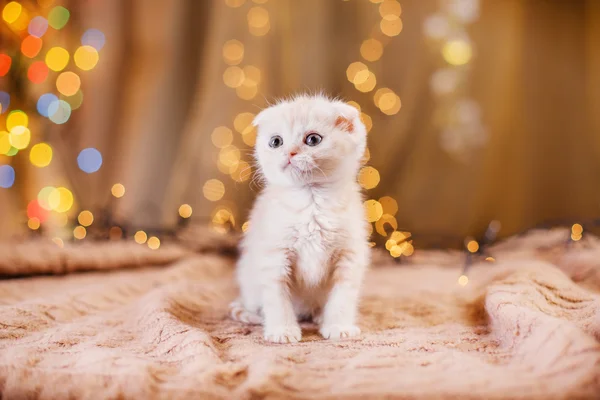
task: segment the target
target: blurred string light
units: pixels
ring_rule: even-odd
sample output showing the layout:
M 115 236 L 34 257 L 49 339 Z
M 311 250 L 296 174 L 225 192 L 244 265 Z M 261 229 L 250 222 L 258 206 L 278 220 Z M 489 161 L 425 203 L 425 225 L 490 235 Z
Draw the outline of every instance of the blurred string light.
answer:
M 435 71 L 430 80 L 430 87 L 437 100 L 437 105 L 434 114 L 434 123 L 440 131 L 440 147 L 458 161 L 467 162 L 472 154 L 472 150 L 484 146 L 487 140 L 487 130 L 482 122 L 479 104 L 467 96 L 467 90 L 470 73 L 470 64 L 474 55 L 473 45 L 467 31 L 467 26 L 477 20 L 479 16 L 480 0 L 440 0 L 440 7 L 438 12 L 426 18 L 423 27 L 424 33 L 444 61 L 446 65 Z
M 376 5 L 381 18 L 369 37 L 360 43 L 359 52 L 362 60 L 350 63 L 346 69 L 346 77 L 354 86 L 356 90 L 362 93 L 372 93 L 374 105 L 385 115 L 392 116 L 398 113 L 401 108 L 401 99 L 392 89 L 385 87 L 376 87 L 380 83 L 375 75 L 374 68 L 366 63 L 376 63 L 383 57 L 386 46 L 390 39 L 401 33 L 403 26 L 401 18 L 402 8 L 399 2 L 395 0 L 370 0 Z M 370 235 L 374 230 L 383 237 L 394 234 L 398 228 L 396 217 L 398 210 L 398 203 L 387 195 L 378 200 L 370 199 L 364 202 L 365 211 L 369 225 Z M 370 159 L 370 153 L 368 147 L 361 161 L 363 165 L 358 174 L 358 182 L 364 189 L 368 190 L 376 188 L 380 181 L 380 173 L 376 168 L 366 165 Z M 393 257 L 410 256 L 413 252 L 412 242 L 400 244 L 393 240 L 387 238 L 386 247 Z M 357 109 L 368 132 L 373 128 L 373 120 L 355 100 L 347 102 Z
M 15 171 L 13 167 L 9 165 L 0 165 L 0 188 L 8 188 L 12 187 L 15 181 Z

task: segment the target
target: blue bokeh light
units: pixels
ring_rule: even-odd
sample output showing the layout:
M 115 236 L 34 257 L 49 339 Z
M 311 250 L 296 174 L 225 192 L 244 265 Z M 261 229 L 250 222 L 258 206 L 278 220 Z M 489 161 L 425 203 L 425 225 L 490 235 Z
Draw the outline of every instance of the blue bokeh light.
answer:
M 63 100 L 55 100 L 50 103 L 48 110 L 49 119 L 53 122 L 57 124 L 62 124 L 66 123 L 69 119 L 71 115 L 71 107 L 69 103 Z
M 10 101 L 10 95 L 6 92 L 4 91 L 0 91 L 0 114 L 4 113 L 5 112 L 9 109 Z
M 0 165 L 0 188 L 10 188 L 14 184 L 15 178 L 15 172 L 12 166 L 8 165 Z
M 105 43 L 105 35 L 100 30 L 94 29 L 88 29 L 82 36 L 81 41 L 82 45 L 90 46 L 94 48 L 98 51 L 102 49 Z
M 37 110 L 39 114 L 45 117 L 49 117 L 50 115 L 49 111 L 50 105 L 54 102 L 58 102 L 58 97 L 53 94 L 49 93 L 48 93 L 41 95 L 37 103 Z M 57 110 L 58 108 L 58 104 L 56 108 Z
M 77 158 L 77 162 L 80 169 L 85 172 L 90 174 L 95 172 L 99 170 L 102 164 L 102 155 L 97 149 L 93 148 L 86 148 L 80 152 Z
M 45 34 L 48 28 L 48 21 L 44 17 L 38 16 L 31 19 L 28 28 L 28 33 L 33 36 L 40 38 Z

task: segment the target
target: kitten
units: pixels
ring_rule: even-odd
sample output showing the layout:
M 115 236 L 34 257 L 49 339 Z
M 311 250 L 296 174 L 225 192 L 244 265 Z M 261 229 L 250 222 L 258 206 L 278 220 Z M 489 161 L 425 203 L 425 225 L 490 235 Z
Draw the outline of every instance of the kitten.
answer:
M 369 262 L 368 231 L 364 216 L 362 196 L 356 178 L 366 146 L 366 129 L 360 118 L 358 110 L 346 103 L 321 96 L 302 95 L 290 100 L 283 101 L 260 112 L 252 123 L 258 128 L 255 155 L 266 185 L 254 204 L 248 229 L 242 242 L 237 274 L 241 295 L 230 307 L 232 318 L 245 322 L 264 325 L 264 336 L 267 341 L 279 343 L 297 342 L 302 338 L 298 319 L 311 319 L 319 324 L 321 335 L 329 340 L 360 335 L 360 330 L 355 324 L 360 287 Z

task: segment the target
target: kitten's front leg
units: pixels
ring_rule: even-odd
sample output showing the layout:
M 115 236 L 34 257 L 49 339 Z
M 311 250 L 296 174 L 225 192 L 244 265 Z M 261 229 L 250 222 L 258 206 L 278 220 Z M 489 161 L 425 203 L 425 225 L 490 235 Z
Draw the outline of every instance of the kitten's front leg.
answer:
M 346 250 L 346 252 L 338 263 L 333 274 L 334 283 L 323 311 L 320 332 L 323 337 L 327 339 L 337 339 L 358 336 L 361 332 L 359 327 L 355 325 L 358 306 L 359 292 L 367 262 L 366 255 L 359 251 Z
M 268 341 L 278 343 L 294 343 L 300 341 L 301 337 L 301 330 L 294 311 L 290 295 L 290 291 L 288 286 L 289 278 L 289 262 L 284 252 L 276 257 L 270 257 L 269 265 L 265 267 L 266 276 L 264 278 L 262 290 L 262 307 L 264 318 L 264 338 Z

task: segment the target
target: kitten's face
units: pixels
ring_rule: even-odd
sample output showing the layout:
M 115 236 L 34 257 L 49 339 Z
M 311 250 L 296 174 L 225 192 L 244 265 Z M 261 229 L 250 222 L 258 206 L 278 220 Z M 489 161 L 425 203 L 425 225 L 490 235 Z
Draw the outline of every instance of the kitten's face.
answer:
M 340 101 L 332 101 L 320 96 L 313 97 L 303 96 L 290 101 L 285 101 L 264 110 L 257 116 L 254 123 L 258 128 L 255 152 L 261 171 L 269 183 L 287 186 L 303 186 L 309 184 L 329 183 L 347 179 L 355 179 L 366 145 L 366 129 L 360 120 L 358 111 L 353 107 Z

